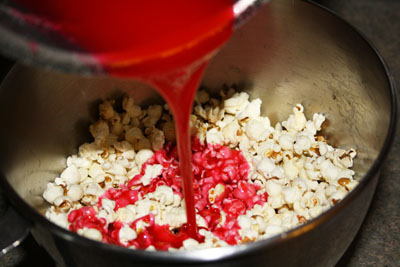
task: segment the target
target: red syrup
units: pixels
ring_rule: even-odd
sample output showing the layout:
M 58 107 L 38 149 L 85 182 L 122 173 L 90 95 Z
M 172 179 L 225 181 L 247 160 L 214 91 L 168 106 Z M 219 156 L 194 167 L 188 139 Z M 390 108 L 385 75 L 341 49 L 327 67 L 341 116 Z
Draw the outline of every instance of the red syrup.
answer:
M 189 128 L 189 118 L 195 93 L 198 87 L 207 64 L 213 55 L 231 36 L 233 28 L 233 0 L 172 0 L 166 1 L 144 0 L 118 0 L 111 3 L 107 0 L 39 0 L 35 1 L 23 0 L 15 0 L 30 12 L 17 14 L 28 23 L 34 21 L 37 25 L 40 21 L 46 28 L 55 30 L 66 38 L 94 56 L 104 68 L 109 75 L 141 80 L 151 85 L 165 98 L 173 113 L 177 135 L 180 167 L 186 205 L 187 221 L 187 232 L 191 237 L 200 240 L 197 230 L 193 185 Z
M 245 214 L 257 204 L 261 206 L 268 201 L 268 196 L 265 192 L 257 194 L 259 186 L 248 182 L 249 165 L 240 151 L 232 150 L 228 147 L 219 145 L 204 145 L 196 138 L 192 138 L 191 154 L 193 154 L 192 161 L 194 204 L 199 214 L 205 221 L 206 226 L 204 228 L 232 246 L 242 241 L 239 233 L 240 227 L 238 223 L 238 217 Z M 105 219 L 96 217 L 95 207 L 84 207 L 70 213 L 68 217 L 70 223 L 70 230 L 75 232 L 83 228 L 94 228 L 101 232 L 104 242 L 124 246 L 134 246 L 139 249 L 145 249 L 151 245 L 160 250 L 167 250 L 171 248 L 180 248 L 185 240 L 190 238 L 189 225 L 185 224 L 174 232 L 170 231 L 169 225 L 156 225 L 155 216 L 151 213 L 135 220 L 128 226 L 137 230 L 136 226 L 139 221 L 145 222 L 148 226 L 140 230 L 136 238 L 125 244 L 119 239 L 119 232 L 124 224 L 118 220 L 107 225 Z M 142 166 L 141 173 L 132 178 L 127 185 L 123 185 L 117 189 L 113 188 L 109 189 L 100 198 L 97 208 L 101 207 L 103 198 L 112 200 L 116 203 L 114 211 L 134 203 L 146 194 L 154 192 L 158 186 L 165 185 L 171 187 L 174 194 L 182 195 L 182 179 L 179 173 L 178 149 L 170 144 L 157 152 Z M 162 171 L 159 176 L 152 179 L 149 185 L 143 186 L 140 181 L 145 172 L 148 165 L 162 164 Z M 210 196 L 210 189 L 216 190 L 217 186 L 224 189 Z M 202 242 L 204 237 L 197 235 L 197 241 Z M 222 222 L 222 210 L 226 216 Z

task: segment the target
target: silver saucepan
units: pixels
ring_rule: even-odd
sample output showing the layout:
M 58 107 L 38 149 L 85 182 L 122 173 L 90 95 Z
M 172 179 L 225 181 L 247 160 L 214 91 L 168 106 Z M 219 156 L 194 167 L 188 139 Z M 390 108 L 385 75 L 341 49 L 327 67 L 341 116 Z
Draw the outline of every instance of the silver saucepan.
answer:
M 118 97 L 125 93 L 132 95 L 138 102 L 147 103 L 159 99 L 156 93 L 145 85 L 133 81 L 113 79 L 108 77 L 85 77 L 17 65 L 9 73 L 0 90 L 0 126 L 1 182 L 14 207 L 30 224 L 31 231 L 38 243 L 44 246 L 59 266 L 300 266 L 332 266 L 339 260 L 355 236 L 363 220 L 373 196 L 382 163 L 389 150 L 394 133 L 396 110 L 396 98 L 394 89 L 384 63 L 372 46 L 353 28 L 333 14 L 316 5 L 304 1 L 276 0 L 269 3 L 251 20 L 236 32 L 233 37 L 214 59 L 208 68 L 203 81 L 204 86 L 217 90 L 225 84 L 234 84 L 263 101 L 262 112 L 271 118 L 272 123 L 286 119 L 295 103 L 302 103 L 308 115 L 321 111 L 327 118 L 330 125 L 324 131 L 331 143 L 342 148 L 356 147 L 358 153 L 354 168 L 359 184 L 346 198 L 318 217 L 300 227 L 266 240 L 232 247 L 173 253 L 133 250 L 89 240 L 59 227 L 47 220 L 42 214 L 48 206 L 41 197 L 47 183 L 53 180 L 64 168 L 66 156 L 75 153 L 79 144 L 90 140 L 88 126 L 95 118 L 97 105 L 102 98 Z

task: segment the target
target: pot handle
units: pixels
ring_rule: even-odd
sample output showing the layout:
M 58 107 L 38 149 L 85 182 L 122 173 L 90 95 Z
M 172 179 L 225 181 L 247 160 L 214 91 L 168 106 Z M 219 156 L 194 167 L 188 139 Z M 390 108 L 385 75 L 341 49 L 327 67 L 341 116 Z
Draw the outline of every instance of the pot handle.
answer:
M 19 245 L 28 235 L 30 231 L 30 226 L 28 222 L 24 219 L 10 206 L 8 206 L 7 210 L 0 218 L 0 257 Z

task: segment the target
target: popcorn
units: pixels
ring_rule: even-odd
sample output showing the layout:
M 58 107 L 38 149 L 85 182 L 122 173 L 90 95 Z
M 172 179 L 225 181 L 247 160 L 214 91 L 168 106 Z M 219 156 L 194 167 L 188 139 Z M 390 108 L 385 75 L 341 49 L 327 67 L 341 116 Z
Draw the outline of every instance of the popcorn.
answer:
M 214 128 L 208 131 L 207 130 L 206 137 L 207 143 L 212 144 L 219 144 L 223 142 L 224 138 L 223 133 L 216 128 Z
M 135 105 L 133 99 L 127 96 L 124 96 L 122 103 L 123 108 L 126 112 L 126 114 L 130 117 L 137 117 L 141 115 L 142 113 L 140 106 Z
M 248 118 L 248 119 L 255 118 L 259 118 L 260 116 L 261 110 L 261 105 L 262 101 L 259 99 L 254 99 L 249 103 L 243 111 L 236 115 L 236 117 L 239 121 Z
M 136 239 L 137 235 L 136 233 L 129 225 L 125 224 L 124 225 L 120 230 L 119 233 L 119 238 L 121 243 L 126 244 L 130 241 L 134 239 Z
M 108 214 L 113 214 L 114 212 L 115 205 L 115 201 L 104 198 L 103 200 L 102 198 L 102 205 L 103 209 L 107 211 Z
M 209 94 L 204 90 L 199 90 L 196 95 L 195 100 L 198 104 L 203 104 L 207 102 L 208 102 L 209 98 Z
M 158 200 L 161 204 L 165 205 L 169 205 L 173 204 L 174 200 L 174 195 L 172 190 L 170 187 L 162 185 L 162 186 L 157 187 L 156 191 L 154 192 L 154 196 L 156 200 Z M 163 167 L 160 165 L 159 165 L 159 166 Z
M 155 178 L 160 175 L 163 168 L 163 166 L 159 164 L 155 165 L 150 165 L 146 166 L 145 173 L 140 180 L 141 183 L 146 186 L 147 185 L 150 183 L 151 179 Z
M 64 190 L 62 186 L 57 185 L 53 183 L 48 183 L 46 189 L 43 194 L 44 199 L 48 202 L 51 203 L 53 203 L 55 199 L 61 196 L 63 196 Z
M 73 184 L 69 189 L 67 193 L 67 195 L 71 200 L 72 201 L 79 201 L 83 196 L 83 188 L 78 184 Z
M 143 149 L 138 152 L 137 153 L 135 159 L 136 164 L 140 167 L 148 160 L 152 157 L 154 153 L 151 150 L 147 149 Z
M 358 183 L 354 178 L 353 161 L 357 154 L 354 149 L 346 150 L 332 147 L 324 137 L 318 134 L 326 117 L 317 113 L 308 121 L 304 114 L 304 107 L 300 104 L 296 105 L 286 121 L 278 122 L 272 128 L 269 118 L 261 115 L 261 99 L 249 100 L 249 95 L 244 92 L 236 93 L 232 88 L 221 92 L 222 99 L 211 98 L 207 92 L 201 90 L 196 97 L 194 111 L 190 118 L 191 133 L 193 137 L 193 185 L 195 193 L 196 222 L 203 240 L 190 238 L 183 226 L 187 221 L 177 154 L 173 144 L 176 140 L 175 128 L 168 105 L 153 105 L 142 109 L 127 95 L 122 100 L 123 113 L 114 110 L 114 100 L 105 100 L 99 107 L 100 120 L 88 127 L 95 141 L 79 146 L 79 153 L 68 157 L 65 170 L 46 187 L 42 197 L 52 205 L 46 212 L 46 217 L 60 226 L 97 241 L 112 242 L 126 247 L 153 250 L 161 249 L 171 251 L 201 249 L 239 244 L 271 237 L 293 228 L 318 216 L 344 198 Z M 152 242 L 158 238 L 162 238 L 161 242 Z
M 188 250 L 197 249 L 197 248 L 199 244 L 199 242 L 192 238 L 190 238 L 183 241 L 183 247 Z
M 129 205 L 130 207 L 119 208 L 116 212 L 116 220 L 119 221 L 126 223 L 130 223 L 134 221 L 136 217 L 136 209 L 134 205 Z
M 271 178 L 272 176 L 272 172 L 275 170 L 276 166 L 273 160 L 269 158 L 265 157 L 257 164 L 257 170 L 267 178 Z
M 160 130 L 156 128 L 153 127 L 150 134 L 149 139 L 151 143 L 152 149 L 155 151 L 159 150 L 163 148 L 165 142 L 165 138 L 164 133 Z
M 115 112 L 113 108 L 114 101 L 105 101 L 99 105 L 99 113 L 100 117 L 104 119 L 105 120 L 109 120 L 113 117 Z
M 50 210 L 47 210 L 45 215 L 47 219 L 48 219 L 63 228 L 64 228 L 68 229 L 69 223 L 67 217 L 67 213 L 57 212 L 52 209 L 48 209 Z
M 95 123 L 91 125 L 90 124 L 89 130 L 92 135 L 97 143 L 103 143 L 106 139 L 110 132 L 109 127 L 106 121 L 102 120 L 100 120 Z
M 88 175 L 94 179 L 99 176 L 103 176 L 105 175 L 105 171 L 102 168 L 100 164 L 96 163 L 93 163 L 88 172 Z M 97 178 L 100 179 L 102 178 Z
M 243 92 L 239 93 L 236 93 L 231 97 L 225 100 L 224 103 L 224 107 L 226 112 L 232 114 L 236 114 L 241 111 L 247 106 L 249 102 L 248 101 L 249 96 L 247 93 Z
M 69 184 L 74 184 L 79 182 L 81 178 L 78 169 L 75 165 L 72 165 L 68 167 L 61 173 L 60 178 Z
M 69 197 L 65 196 L 58 196 L 53 202 L 53 203 L 58 209 L 59 210 L 63 212 L 68 212 L 71 208 L 72 207 L 71 200 Z
M 87 238 L 97 241 L 101 241 L 103 237 L 102 236 L 101 232 L 96 229 L 92 228 L 90 228 L 79 232 L 77 233 Z
M 270 134 L 268 125 L 263 121 L 258 119 L 252 119 L 250 120 L 249 120 L 245 127 L 246 134 L 250 140 L 257 141 L 261 141 L 266 139 L 269 135 Z
M 239 123 L 235 120 L 225 126 L 222 131 L 224 138 L 226 143 L 234 143 L 234 144 L 238 142 L 238 133 L 240 129 L 240 127 Z

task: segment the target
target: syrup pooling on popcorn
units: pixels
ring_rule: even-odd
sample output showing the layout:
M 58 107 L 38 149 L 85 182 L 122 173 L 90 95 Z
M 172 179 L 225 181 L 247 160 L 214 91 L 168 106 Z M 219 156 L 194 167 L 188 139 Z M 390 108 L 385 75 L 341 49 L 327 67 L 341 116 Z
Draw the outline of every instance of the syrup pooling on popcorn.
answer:
M 192 144 L 193 162 L 194 192 L 195 206 L 198 213 L 205 221 L 203 228 L 231 245 L 235 245 L 242 239 L 238 232 L 240 228 L 237 219 L 239 215 L 243 215 L 257 204 L 262 206 L 267 200 L 267 193 L 257 194 L 256 191 L 260 189 L 260 185 L 248 183 L 248 174 L 250 167 L 240 151 L 232 150 L 228 147 L 219 145 L 209 145 L 201 144 L 197 138 L 193 138 Z M 106 226 L 106 220 L 97 219 L 94 208 L 83 207 L 71 212 L 67 218 L 70 223 L 69 230 L 76 232 L 83 228 L 97 229 L 101 234 L 104 242 L 126 246 L 134 246 L 139 249 L 145 249 L 150 246 L 160 250 L 166 250 L 171 247 L 176 248 L 182 247 L 183 241 L 190 238 L 187 229 L 187 223 L 171 232 L 170 225 L 157 225 L 155 216 L 151 213 L 137 219 L 128 225 L 130 229 L 134 229 L 137 233 L 136 238 L 128 242 L 122 242 L 119 233 L 124 225 L 120 220 Z M 182 179 L 179 174 L 179 168 L 178 155 L 175 147 L 168 145 L 163 149 L 156 152 L 142 167 L 141 172 L 130 180 L 127 185 L 117 189 L 113 188 L 108 189 L 99 199 L 98 208 L 109 208 L 101 202 L 110 200 L 115 201 L 111 208 L 115 212 L 129 205 L 133 205 L 149 193 L 160 194 L 163 190 L 183 197 L 182 186 Z M 158 170 L 155 177 L 148 181 L 144 181 L 148 167 L 152 169 L 155 165 Z M 145 222 L 146 226 L 139 230 L 137 226 L 139 221 Z M 164 202 L 169 203 L 173 201 L 173 196 L 169 199 L 164 198 Z M 203 236 L 200 241 L 204 240 Z
M 123 113 L 115 112 L 111 99 L 100 104 L 100 120 L 89 127 L 95 141 L 80 146 L 78 154 L 67 158 L 67 167 L 54 182 L 48 185 L 43 197 L 52 204 L 45 214 L 50 220 L 81 235 L 96 240 L 128 247 L 150 250 L 187 250 L 231 245 L 264 239 L 291 229 L 317 216 L 334 205 L 359 183 L 353 179 L 354 173 L 351 169 L 356 152 L 352 149 L 346 150 L 331 147 L 325 138 L 318 133 L 325 118 L 322 114 L 315 113 L 310 120 L 305 117 L 302 105 L 296 105 L 287 119 L 272 126 L 268 118 L 260 114 L 261 99 L 250 100 L 247 94 L 230 90 L 221 92 L 221 98 L 211 98 L 204 90 L 198 93 L 194 110 L 191 116 L 193 189 L 197 223 L 200 236 L 195 239 L 189 234 L 181 185 L 182 181 L 179 169 L 177 149 L 174 145 L 175 135 L 171 112 L 168 106 L 152 105 L 144 109 L 134 103 L 133 99 L 125 97 L 122 104 Z

